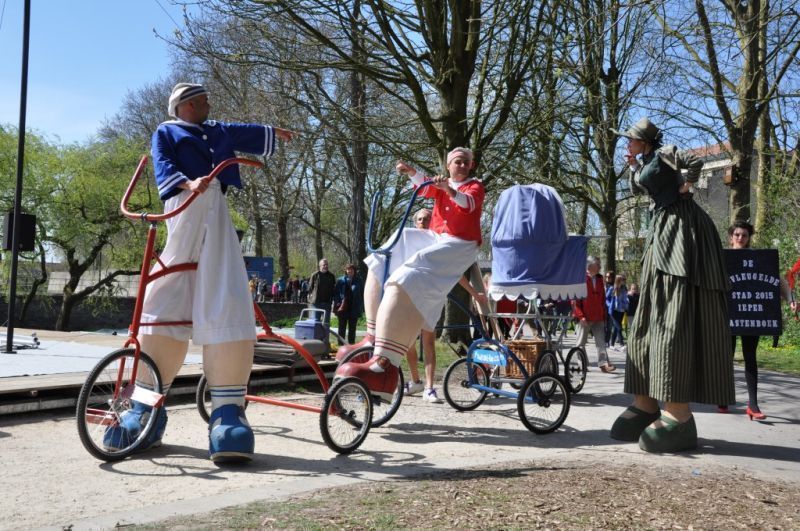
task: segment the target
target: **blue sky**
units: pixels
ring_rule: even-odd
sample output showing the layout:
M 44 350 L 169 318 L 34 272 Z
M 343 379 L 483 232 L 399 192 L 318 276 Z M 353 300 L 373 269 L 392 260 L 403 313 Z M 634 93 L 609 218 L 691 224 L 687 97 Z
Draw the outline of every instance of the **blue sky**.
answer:
M 170 69 L 170 56 L 168 46 L 154 35 L 154 29 L 160 34 L 171 34 L 182 21 L 182 10 L 167 0 L 31 0 L 31 16 L 27 116 L 27 129 L 46 136 L 51 141 L 63 144 L 86 141 L 96 132 L 104 119 L 112 117 L 119 109 L 126 93 L 167 75 Z M 0 0 L 2 15 L 0 26 L 0 123 L 18 126 L 22 52 L 23 0 Z

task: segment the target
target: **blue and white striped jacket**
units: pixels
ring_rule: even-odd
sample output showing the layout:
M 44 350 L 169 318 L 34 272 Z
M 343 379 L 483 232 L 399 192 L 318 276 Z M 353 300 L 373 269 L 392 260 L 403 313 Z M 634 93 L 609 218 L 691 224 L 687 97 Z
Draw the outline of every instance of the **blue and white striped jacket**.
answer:
M 269 156 L 274 152 L 276 140 L 273 126 L 218 122 L 210 120 L 198 125 L 179 120 L 161 123 L 153 135 L 151 148 L 154 166 L 156 183 L 160 197 L 163 201 L 177 194 L 182 190 L 177 186 L 182 182 L 189 181 L 208 175 L 215 166 L 224 160 L 235 156 L 235 151 L 264 156 Z M 234 165 L 225 169 L 219 177 L 224 189 L 230 186 L 241 188 L 241 181 L 238 166 Z

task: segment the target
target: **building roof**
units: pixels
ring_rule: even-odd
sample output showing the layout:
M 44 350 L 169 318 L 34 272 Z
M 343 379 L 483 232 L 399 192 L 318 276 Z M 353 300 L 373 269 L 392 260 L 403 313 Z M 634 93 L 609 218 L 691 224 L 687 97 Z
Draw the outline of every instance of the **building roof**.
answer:
M 729 141 L 721 143 L 704 146 L 686 150 L 690 153 L 698 157 L 711 160 L 715 159 L 730 158 L 731 145 Z

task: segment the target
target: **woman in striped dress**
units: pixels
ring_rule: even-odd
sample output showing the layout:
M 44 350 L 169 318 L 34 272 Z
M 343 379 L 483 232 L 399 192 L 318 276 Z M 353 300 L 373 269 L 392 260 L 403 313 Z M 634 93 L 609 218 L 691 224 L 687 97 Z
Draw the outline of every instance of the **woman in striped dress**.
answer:
M 729 288 L 718 231 L 709 217 L 693 200 L 689 190 L 698 179 L 703 162 L 673 146 L 662 146 L 662 132 L 645 117 L 628 130 L 617 134 L 627 138 L 632 191 L 649 195 L 651 202 L 651 224 L 644 251 L 640 281 L 640 302 L 629 334 L 624 391 L 634 395 L 633 404 L 617 418 L 611 430 L 611 438 L 627 441 L 639 441 L 640 448 L 649 452 L 672 452 L 697 448 L 697 431 L 689 402 L 714 404 L 731 403 L 734 397 L 733 366 L 729 348 L 730 333 L 727 315 L 727 292 Z M 659 402 L 663 402 L 663 411 L 659 411 Z

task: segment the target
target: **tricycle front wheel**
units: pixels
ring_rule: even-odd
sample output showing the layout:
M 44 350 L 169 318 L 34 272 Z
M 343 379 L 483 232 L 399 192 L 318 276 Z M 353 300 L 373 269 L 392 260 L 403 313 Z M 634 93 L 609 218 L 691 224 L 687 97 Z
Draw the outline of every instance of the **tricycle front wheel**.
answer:
M 546 373 L 544 374 L 536 374 L 527 379 L 522 386 L 517 398 L 518 413 L 523 424 L 531 431 L 538 434 L 545 434 L 556 430 L 563 424 L 569 412 L 570 406 L 570 395 L 561 378 L 555 375 Z

